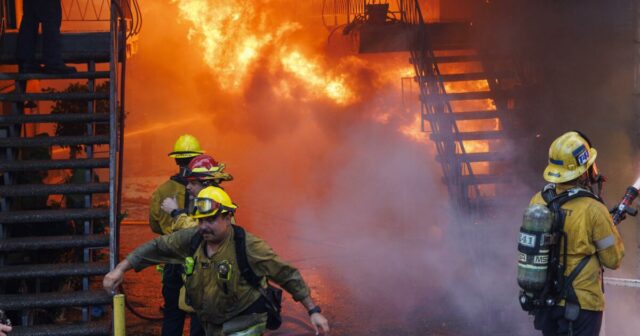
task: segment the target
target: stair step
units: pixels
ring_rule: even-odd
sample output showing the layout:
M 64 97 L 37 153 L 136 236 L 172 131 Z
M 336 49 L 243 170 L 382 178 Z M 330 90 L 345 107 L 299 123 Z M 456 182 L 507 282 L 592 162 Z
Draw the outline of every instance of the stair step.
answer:
M 440 76 L 443 82 L 467 81 L 486 80 L 489 78 L 488 74 L 487 74 L 483 72 L 478 72 L 476 73 L 471 73 L 449 74 L 441 74 Z
M 506 205 L 510 203 L 514 205 L 514 201 L 519 206 L 530 200 L 532 194 L 523 191 L 517 188 L 512 188 L 508 190 L 502 190 L 508 192 L 508 196 L 501 192 L 499 196 L 487 196 L 487 195 L 475 198 L 470 199 L 470 206 L 472 206 L 486 209 L 489 208 L 500 208 L 504 209 Z
M 28 237 L 12 238 L 0 240 L 0 251 L 4 252 L 13 251 L 28 251 L 50 249 L 79 248 L 94 248 L 107 247 L 109 244 L 109 237 L 101 234 L 95 234 L 91 235 L 79 235 L 57 236 L 42 236 Z
M 486 111 L 480 111 L 458 112 L 449 113 L 429 114 L 425 115 L 425 119 L 429 121 L 445 119 L 462 120 L 474 120 L 493 119 L 502 117 L 503 113 L 496 110 L 488 110 Z
M 85 145 L 90 145 L 109 144 L 109 135 L 96 135 L 92 136 L 58 136 L 21 138 L 17 137 L 7 138 L 0 138 L 0 148 L 5 147 L 30 147 L 53 146 Z
M 482 152 L 476 153 L 455 154 L 454 159 L 460 162 L 489 162 L 504 161 L 509 159 L 509 155 L 504 152 Z M 441 155 L 437 155 L 436 160 L 440 162 L 444 162 L 449 161 L 445 157 Z
M 479 62 L 480 60 L 479 56 L 477 55 L 456 55 L 452 56 L 435 56 L 435 62 L 438 63 L 453 63 L 474 62 Z
M 497 197 L 491 196 L 489 197 L 483 196 L 481 197 L 475 197 L 468 200 L 468 207 L 471 208 L 482 209 L 486 210 L 491 208 L 499 204 L 499 201 Z
M 73 184 L 59 184 L 53 185 L 31 184 L 0 186 L 0 194 L 3 197 L 13 197 L 36 196 L 58 194 L 82 194 L 105 193 L 109 192 L 109 183 L 75 183 Z
M 110 268 L 109 263 L 67 263 L 45 264 L 40 264 L 20 265 L 10 266 L 6 265 L 0 268 L 0 280 L 16 279 L 33 278 L 77 276 L 82 276 L 103 275 L 109 272 Z
M 429 136 L 432 141 L 464 141 L 481 140 L 502 139 L 506 137 L 503 131 L 478 131 L 476 132 L 465 132 L 442 134 L 444 133 L 431 133 Z
M 57 74 L 35 73 L 0 73 L 0 80 L 43 80 L 66 79 L 107 79 L 110 75 L 110 71 L 97 71 L 93 72 L 79 72 L 68 74 Z
M 99 321 L 97 322 L 89 322 L 80 324 L 64 325 L 47 325 L 25 326 L 15 326 L 10 334 L 12 336 L 106 336 L 111 335 L 111 321 Z
M 0 295 L 0 309 L 7 310 L 21 310 L 31 308 L 47 308 L 52 307 L 75 306 L 103 305 L 108 304 L 112 301 L 112 297 L 103 290 L 94 290 L 96 291 L 59 292 L 23 294 Z
M 475 174 L 473 175 L 467 175 L 461 176 L 461 182 L 466 185 L 471 185 L 492 184 L 497 184 L 512 183 L 514 179 L 513 176 L 509 175 L 482 174 Z
M 0 212 L 0 223 L 5 224 L 34 223 L 43 223 L 73 220 L 85 220 L 109 218 L 109 212 L 108 208 L 93 208 L 89 209 L 71 209 L 49 210 L 12 211 Z
M 109 92 L 75 92 L 71 93 L 57 92 L 52 93 L 10 93 L 0 94 L 0 101 L 31 101 L 29 100 L 40 101 L 44 100 L 48 101 L 65 100 L 104 100 L 109 99 Z
M 109 122 L 109 113 L 97 113 L 91 114 L 85 113 L 81 114 L 77 114 L 42 114 L 20 115 L 0 115 L 0 124 L 32 123 L 49 123 L 72 122 Z
M 0 171 L 8 172 L 19 171 L 38 171 L 42 170 L 65 169 L 88 168 L 109 168 L 109 159 L 81 159 L 59 160 L 35 160 L 13 161 L 0 161 Z
M 426 103 L 430 103 L 435 102 L 439 100 L 444 101 L 446 100 L 451 101 L 465 100 L 488 99 L 494 99 L 497 93 L 490 91 L 478 91 L 476 92 L 447 93 L 445 97 L 445 95 L 435 95 L 421 96 L 427 98 Z

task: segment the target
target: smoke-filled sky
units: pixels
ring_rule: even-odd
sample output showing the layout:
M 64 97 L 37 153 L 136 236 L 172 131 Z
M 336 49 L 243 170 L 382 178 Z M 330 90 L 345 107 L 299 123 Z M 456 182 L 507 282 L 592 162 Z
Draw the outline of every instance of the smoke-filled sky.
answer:
M 125 181 L 130 189 L 142 190 L 141 197 L 129 195 L 129 210 L 136 219 L 145 219 L 146 194 L 177 170 L 172 160 L 166 156 L 178 136 L 187 132 L 197 137 L 206 152 L 225 164 L 235 180 L 224 186 L 239 206 L 238 220 L 241 225 L 267 238 L 274 248 L 306 272 L 314 272 L 328 284 L 315 289 L 323 308 L 338 326 L 366 324 L 366 331 L 349 329 L 349 335 L 424 335 L 425 330 L 443 330 L 465 335 L 489 334 L 491 330 L 508 331 L 510 335 L 532 335 L 528 317 L 518 309 L 515 276 L 516 235 L 527 199 L 512 199 L 507 211 L 474 224 L 451 206 L 431 144 L 417 122 L 417 100 L 403 105 L 400 77 L 412 75 L 407 53 L 366 56 L 338 52 L 326 43 L 328 34 L 320 18 L 319 1 L 211 1 L 165 0 L 143 2 L 144 29 L 139 37 L 137 54 L 129 60 L 127 71 L 127 135 L 125 143 Z M 338 289 L 349 294 L 345 297 L 334 297 Z

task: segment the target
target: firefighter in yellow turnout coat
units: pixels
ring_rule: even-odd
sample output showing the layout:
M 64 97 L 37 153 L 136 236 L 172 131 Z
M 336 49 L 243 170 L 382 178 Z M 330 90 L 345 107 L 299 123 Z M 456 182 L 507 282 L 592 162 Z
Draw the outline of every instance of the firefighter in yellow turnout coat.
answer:
M 167 198 L 173 199 L 176 203 L 186 207 L 189 197 L 186 192 L 188 182 L 184 177 L 188 164 L 196 157 L 204 152 L 201 148 L 198 140 L 190 134 L 184 134 L 177 139 L 172 150 L 167 156 L 174 158 L 179 168 L 179 172 L 159 186 L 152 194 L 149 207 L 149 223 L 153 232 L 163 235 L 168 235 L 188 225 L 194 223 L 180 223 L 162 209 L 162 203 Z M 163 318 L 161 336 L 179 336 L 183 335 L 184 322 L 186 313 L 179 309 L 179 295 L 183 282 L 182 277 L 183 269 L 181 265 L 167 264 L 163 268 L 162 287 L 162 293 L 164 301 Z M 190 327 L 190 336 L 199 336 L 204 333 L 197 319 L 192 317 Z
M 174 150 L 167 155 L 175 159 L 180 171 L 162 184 L 153 192 L 150 202 L 149 219 L 149 223 L 153 232 L 164 235 L 169 234 L 180 228 L 174 227 L 175 222 L 171 215 L 162 210 L 162 203 L 167 198 L 174 198 L 178 204 L 186 208 L 187 202 L 186 188 L 188 181 L 185 177 L 185 171 L 192 160 L 204 152 L 201 148 L 197 139 L 189 134 L 184 134 L 177 139 L 174 145 Z
M 602 279 L 602 266 L 612 269 L 618 268 L 624 255 L 624 247 L 620 236 L 605 205 L 590 197 L 578 197 L 565 203 L 560 209 L 565 213 L 564 230 L 567 234 L 567 263 L 564 276 L 569 276 L 584 257 L 592 256 L 574 280 L 573 285 L 580 307 L 580 313 L 571 326 L 574 336 L 589 335 L 598 335 L 602 320 L 602 313 L 605 307 Z M 555 188 L 556 194 L 579 188 L 590 191 L 590 182 L 597 173 L 595 162 L 597 152 L 582 135 L 576 132 L 568 132 L 556 139 L 552 144 L 549 151 L 549 163 L 544 173 L 544 179 L 552 183 L 546 188 Z M 564 317 L 564 302 L 560 302 L 559 306 L 552 308 L 546 316 L 536 318 L 536 324 L 545 336 L 567 334 L 570 324 Z M 531 200 L 530 204 L 547 204 L 539 191 Z
M 237 208 L 223 189 L 211 186 L 203 189 L 194 201 L 194 210 L 191 216 L 198 219 L 198 228 L 186 229 L 167 236 L 159 237 L 139 247 L 129 255 L 112 271 L 105 276 L 103 284 L 107 291 L 112 292 L 123 281 L 124 272 L 132 268 L 138 271 L 148 266 L 162 262 L 175 263 L 183 263 L 186 257 L 193 257 L 194 267 L 185 284 L 189 303 L 195 310 L 208 336 L 232 335 L 237 336 L 261 335 L 264 331 L 267 317 L 264 299 L 258 289 L 251 286 L 239 271 L 234 236 L 231 219 Z M 310 296 L 310 292 L 297 269 L 281 260 L 263 240 L 247 232 L 245 236 L 247 259 L 252 270 L 262 278 L 262 287 L 266 286 L 266 279 L 272 280 L 292 295 L 295 301 L 301 302 L 308 311 L 312 325 L 324 333 L 329 331 L 328 322 Z M 192 254 L 195 235 L 201 235 L 202 240 Z

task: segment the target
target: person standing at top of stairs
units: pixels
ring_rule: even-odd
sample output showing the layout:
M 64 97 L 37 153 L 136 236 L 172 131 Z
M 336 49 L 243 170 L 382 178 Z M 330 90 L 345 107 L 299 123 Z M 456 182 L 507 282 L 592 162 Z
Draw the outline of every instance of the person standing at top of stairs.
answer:
M 24 73 L 43 72 L 53 74 L 62 74 L 75 73 L 76 69 L 65 64 L 61 56 L 61 35 L 60 30 L 62 19 L 62 11 L 61 0 L 23 0 L 23 14 L 19 30 L 18 39 L 17 51 L 19 63 L 19 71 Z M 38 31 L 38 25 L 42 23 L 43 43 L 42 62 L 45 65 L 43 69 L 35 56 Z

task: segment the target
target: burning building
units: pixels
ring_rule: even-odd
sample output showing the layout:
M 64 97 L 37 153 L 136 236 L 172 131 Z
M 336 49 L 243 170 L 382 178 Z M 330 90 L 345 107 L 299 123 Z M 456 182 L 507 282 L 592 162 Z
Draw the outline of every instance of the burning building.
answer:
M 3 230 L 1 279 L 8 282 L 0 308 L 19 312 L 20 324 L 30 325 L 29 312 L 55 307 L 105 305 L 111 299 L 90 289 L 95 280 L 132 246 L 129 234 L 119 237 L 118 215 L 126 213 L 121 230 L 152 236 L 146 225 L 150 192 L 176 170 L 167 155 L 177 137 L 186 132 L 197 136 L 206 152 L 225 164 L 237 179 L 226 187 L 239 205 L 238 223 L 268 239 L 286 258 L 299 265 L 312 284 L 338 335 L 530 335 L 532 329 L 527 317 L 516 305 L 515 238 L 525 204 L 542 183 L 540 178 L 549 142 L 564 130 L 579 129 L 590 135 L 600 153 L 599 166 L 612 177 L 605 196 L 615 200 L 636 174 L 637 115 L 634 108 L 635 6 L 634 1 L 457 1 L 273 0 L 245 1 L 167 0 L 117 6 L 100 19 L 77 22 L 73 15 L 100 13 L 100 1 L 63 0 L 65 60 L 78 66 L 79 74 L 60 79 L 53 75 L 16 75 L 14 51 L 21 1 L 6 1 L 2 53 L 3 82 L 0 145 L 3 149 L 0 224 Z M 75 251 L 74 261 L 53 276 L 77 278 L 75 300 L 57 298 L 60 287 L 38 288 L 39 279 L 53 274 L 32 266 L 45 261 L 10 262 L 16 251 Z M 611 289 L 606 330 L 619 335 L 633 334 L 634 326 L 625 319 L 636 303 L 623 301 L 627 289 Z M 14 233 L 19 224 L 40 225 L 58 221 L 63 232 L 43 240 L 50 245 L 30 244 L 31 233 Z M 79 115 L 54 115 L 55 104 L 68 98 L 87 106 Z M 289 321 L 284 332 L 304 334 L 303 313 L 288 305 Z M 159 287 L 157 275 L 148 274 L 128 283 L 133 301 L 145 299 L 140 282 L 149 279 Z M 27 163 L 21 148 L 47 148 L 45 157 Z M 636 277 L 635 253 L 629 253 L 620 276 Z M 73 134 L 56 134 L 56 126 L 65 122 L 80 123 L 81 129 Z M 20 171 L 48 172 L 46 178 L 27 182 L 18 180 Z M 622 227 L 627 247 L 638 245 L 634 226 Z M 86 85 L 77 92 L 42 92 L 42 88 L 64 91 L 72 80 Z M 32 210 L 20 203 L 39 196 L 42 204 Z M 119 34 L 109 23 L 116 16 L 126 29 Z M 112 256 L 111 265 L 99 261 L 96 250 Z M 63 195 L 80 195 L 77 209 Z M 83 309 L 79 320 L 90 321 L 88 308 Z M 144 30 L 137 31 L 139 13 L 144 20 Z M 102 220 L 111 230 L 96 232 Z M 83 149 L 73 157 L 71 148 L 82 145 Z M 67 185 L 75 170 L 78 181 Z M 119 42 L 115 55 L 108 45 Z M 72 221 L 75 232 L 65 231 Z M 116 40 L 126 36 L 128 44 Z

